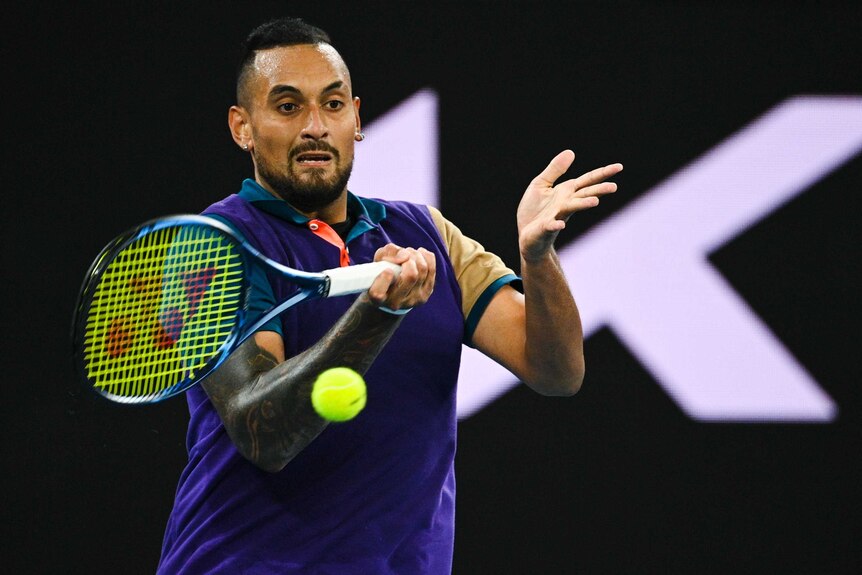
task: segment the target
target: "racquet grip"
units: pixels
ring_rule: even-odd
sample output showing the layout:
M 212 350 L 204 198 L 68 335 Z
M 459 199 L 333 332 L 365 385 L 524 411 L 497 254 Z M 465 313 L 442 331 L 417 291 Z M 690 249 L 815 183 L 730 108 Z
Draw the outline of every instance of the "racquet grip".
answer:
M 331 269 L 322 272 L 330 278 L 330 285 L 327 297 L 333 297 L 361 292 L 369 288 L 380 273 L 387 269 L 393 270 L 396 276 L 400 273 L 401 266 L 390 262 L 382 261 Z

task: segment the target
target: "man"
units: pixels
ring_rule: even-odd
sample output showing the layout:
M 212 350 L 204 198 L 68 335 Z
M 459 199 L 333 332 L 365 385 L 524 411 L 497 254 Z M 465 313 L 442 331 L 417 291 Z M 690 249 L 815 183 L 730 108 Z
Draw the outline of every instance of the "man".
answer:
M 521 280 L 502 261 L 465 236 L 433 207 L 356 197 L 347 190 L 355 143 L 362 140 L 359 98 L 353 96 L 348 68 L 324 32 L 297 19 L 281 19 L 259 26 L 248 36 L 237 79 L 237 104 L 229 109 L 229 125 L 235 142 L 252 156 L 254 179 L 244 181 L 241 192 L 211 206 L 204 213 L 228 223 L 267 256 L 292 267 L 314 270 L 382 259 L 402 265 L 400 275 L 383 271 L 368 291 L 358 296 L 314 301 L 288 310 L 245 342 L 223 366 L 187 394 L 191 414 L 188 437 L 189 463 L 182 475 L 164 541 L 159 573 L 450 573 L 454 528 L 455 387 L 462 343 L 468 343 L 498 361 L 536 391 L 549 395 L 571 395 L 578 390 L 585 372 L 579 316 L 552 245 L 572 213 L 598 205 L 598 196 L 615 191 L 615 184 L 603 181 L 623 169 L 616 163 L 554 186 L 575 158 L 571 151 L 561 152 L 527 188 L 517 212 Z M 347 366 L 365 374 L 368 386 L 368 407 L 349 423 L 328 424 L 315 413 L 309 398 L 316 375 L 333 366 Z M 290 294 L 290 284 L 260 272 L 254 280 L 254 310 L 261 312 Z

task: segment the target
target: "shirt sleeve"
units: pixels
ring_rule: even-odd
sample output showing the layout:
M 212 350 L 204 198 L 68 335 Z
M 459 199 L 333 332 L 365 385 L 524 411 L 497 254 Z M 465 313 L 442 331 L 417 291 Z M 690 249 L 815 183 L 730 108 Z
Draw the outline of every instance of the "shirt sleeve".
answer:
M 250 285 L 248 314 L 247 321 L 253 323 L 276 305 L 274 294 L 270 283 L 263 266 L 253 265 L 250 272 L 249 281 Z M 280 318 L 276 316 L 271 319 L 256 331 L 273 331 L 283 336 Z M 216 214 L 207 214 L 207 217 L 215 219 L 225 224 L 239 237 L 245 239 L 243 235 L 230 220 Z
M 465 344 L 472 346 L 471 340 L 476 327 L 486 308 L 501 287 L 509 285 L 522 292 L 521 279 L 496 255 L 485 250 L 481 244 L 463 234 L 458 227 L 444 217 L 438 209 L 429 206 L 429 211 L 445 243 L 462 295 L 462 312 L 465 319 Z

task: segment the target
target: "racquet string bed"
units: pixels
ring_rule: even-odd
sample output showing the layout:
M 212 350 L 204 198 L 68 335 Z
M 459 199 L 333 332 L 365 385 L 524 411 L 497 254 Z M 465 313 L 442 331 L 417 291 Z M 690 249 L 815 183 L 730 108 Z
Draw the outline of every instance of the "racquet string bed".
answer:
M 139 398 L 155 395 L 191 378 L 215 356 L 229 338 L 243 300 L 243 261 L 236 244 L 217 230 L 202 226 L 169 226 L 141 236 L 120 251 L 102 273 L 88 309 L 83 347 L 86 373 L 92 384 L 106 393 L 120 397 Z

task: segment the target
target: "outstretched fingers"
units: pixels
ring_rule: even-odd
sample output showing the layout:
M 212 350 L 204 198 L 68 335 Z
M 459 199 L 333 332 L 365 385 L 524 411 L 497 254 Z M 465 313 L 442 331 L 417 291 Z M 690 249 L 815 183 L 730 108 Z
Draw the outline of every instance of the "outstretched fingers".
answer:
M 617 174 L 623 170 L 622 164 L 618 163 L 614 163 L 590 171 L 574 179 L 575 186 L 578 190 L 582 190 L 603 182 L 607 179 Z
M 586 173 L 578 177 L 559 184 L 556 189 L 566 192 L 570 195 L 567 199 L 575 210 L 597 205 L 599 197 L 616 192 L 618 188 L 617 183 L 604 181 L 620 172 L 624 167 L 618 163 L 599 168 Z M 586 202 L 581 202 L 576 200 L 591 200 Z
M 604 181 L 606 179 L 622 171 L 622 165 L 617 163 L 602 167 L 588 172 L 577 178 L 559 184 L 555 189 L 564 192 L 560 197 L 562 203 L 560 216 L 566 217 L 578 211 L 589 209 L 598 205 L 600 197 L 616 192 L 618 188 L 617 183 Z

